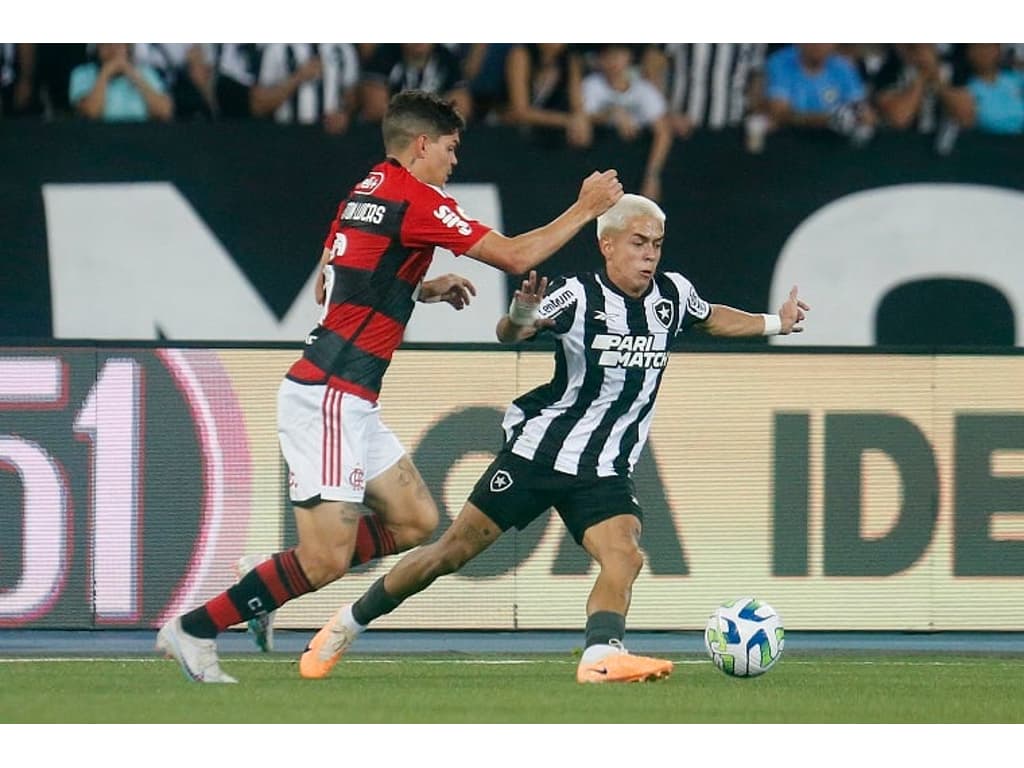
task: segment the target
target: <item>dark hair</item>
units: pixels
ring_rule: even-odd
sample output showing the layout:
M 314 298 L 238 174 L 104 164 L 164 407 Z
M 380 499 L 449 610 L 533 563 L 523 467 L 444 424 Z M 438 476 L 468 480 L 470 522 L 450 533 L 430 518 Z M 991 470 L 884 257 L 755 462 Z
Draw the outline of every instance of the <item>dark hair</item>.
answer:
M 441 136 L 463 131 L 465 127 L 465 121 L 451 102 L 445 100 L 436 94 L 417 90 L 407 90 L 394 95 L 391 99 L 382 123 L 382 131 L 385 151 L 401 150 L 418 135 L 425 134 L 435 139 Z

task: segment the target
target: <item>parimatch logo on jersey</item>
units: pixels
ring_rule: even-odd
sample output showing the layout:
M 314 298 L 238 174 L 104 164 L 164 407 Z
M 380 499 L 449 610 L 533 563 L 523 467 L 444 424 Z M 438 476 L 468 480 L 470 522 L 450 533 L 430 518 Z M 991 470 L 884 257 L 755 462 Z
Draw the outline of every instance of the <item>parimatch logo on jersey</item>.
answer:
M 668 354 L 665 348 L 666 338 L 662 335 L 636 335 L 596 334 L 592 344 L 592 349 L 602 351 L 597 363 L 603 367 L 650 368 L 663 368 L 667 364 Z

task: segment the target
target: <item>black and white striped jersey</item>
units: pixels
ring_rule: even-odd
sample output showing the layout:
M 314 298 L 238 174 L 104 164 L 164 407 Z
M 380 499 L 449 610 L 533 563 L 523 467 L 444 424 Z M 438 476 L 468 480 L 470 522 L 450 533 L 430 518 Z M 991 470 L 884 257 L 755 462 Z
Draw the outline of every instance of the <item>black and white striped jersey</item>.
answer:
M 746 115 L 749 84 L 752 76 L 764 68 L 767 45 L 762 43 L 695 43 L 691 44 L 664 44 L 664 51 L 669 60 L 667 99 L 670 111 L 687 114 L 697 128 L 703 127 L 715 130 L 739 124 Z
M 286 44 L 272 43 L 265 46 L 260 63 L 257 81 L 259 85 L 271 87 L 286 81 L 310 59 L 318 56 L 321 61 L 321 77 L 301 83 L 292 96 L 284 101 L 274 112 L 275 121 L 281 123 L 313 124 L 319 122 L 324 115 L 340 112 L 345 106 L 345 95 L 354 89 L 361 75 L 358 53 L 354 44 L 344 43 L 292 43 Z
M 539 316 L 555 320 L 551 331 L 556 338 L 555 371 L 551 381 L 517 398 L 507 409 L 503 422 L 506 448 L 517 455 L 570 475 L 625 476 L 631 473 L 647 439 L 654 410 L 654 404 L 673 338 L 686 328 L 709 318 L 711 310 L 686 277 L 676 272 L 657 273 L 644 297 L 632 299 L 619 290 L 604 273 L 579 273 L 556 279 L 550 286 L 539 308 Z
M 271 87 L 284 82 L 312 57 L 320 57 L 321 67 L 320 77 L 305 81 L 274 111 L 274 121 L 281 123 L 313 124 L 320 121 L 322 116 L 344 110 L 346 97 L 357 85 L 360 75 L 359 53 L 353 43 L 320 43 L 222 44 L 217 55 L 218 83 L 218 97 L 223 115 L 231 117 L 249 116 L 248 91 L 255 85 Z

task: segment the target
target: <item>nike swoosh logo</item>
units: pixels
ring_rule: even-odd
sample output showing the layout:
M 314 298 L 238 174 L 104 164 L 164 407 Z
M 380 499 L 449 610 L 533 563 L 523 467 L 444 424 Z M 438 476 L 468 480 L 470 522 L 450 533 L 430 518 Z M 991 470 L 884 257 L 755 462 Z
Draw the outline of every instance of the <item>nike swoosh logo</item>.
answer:
M 608 672 L 607 668 L 593 668 L 592 671 L 597 673 L 600 674 L 606 675 L 609 673 Z

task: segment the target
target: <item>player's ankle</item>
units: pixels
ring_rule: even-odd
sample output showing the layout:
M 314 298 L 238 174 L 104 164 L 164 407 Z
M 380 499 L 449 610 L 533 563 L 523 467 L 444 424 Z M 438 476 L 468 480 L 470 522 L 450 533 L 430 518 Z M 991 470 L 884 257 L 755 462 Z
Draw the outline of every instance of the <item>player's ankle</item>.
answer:
M 587 647 L 584 651 L 581 658 L 581 663 L 588 664 L 596 663 L 609 655 L 619 651 L 615 647 L 609 644 L 594 644 Z
M 348 604 L 343 607 L 340 616 L 340 622 L 349 631 L 357 634 L 362 633 L 368 626 L 358 622 L 354 617 L 352 611 L 352 605 Z

